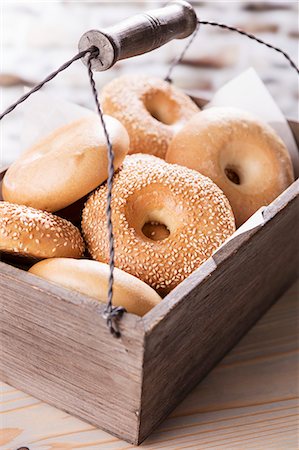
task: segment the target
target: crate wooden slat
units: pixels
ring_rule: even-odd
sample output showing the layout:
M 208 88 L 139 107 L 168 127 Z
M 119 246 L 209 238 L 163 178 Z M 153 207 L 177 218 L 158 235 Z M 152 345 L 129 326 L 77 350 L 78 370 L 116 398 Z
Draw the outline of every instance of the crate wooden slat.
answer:
M 265 224 L 241 235 L 229 242 L 173 291 L 142 319 L 127 313 L 121 321 L 122 338 L 118 340 L 112 338 L 101 315 L 104 307 L 94 300 L 50 283 L 4 261 L 0 262 L 1 346 L 0 375 L 2 380 L 56 406 L 132 443 L 141 443 L 186 394 L 225 354 L 266 310 L 294 279 L 299 265 L 296 243 L 298 238 L 299 182 L 298 180 L 264 210 Z M 299 132 L 298 124 L 292 123 L 298 143 Z
M 228 249 L 224 248 L 204 265 L 199 271 L 195 272 L 169 295 L 166 301 L 145 317 L 146 331 L 141 424 L 141 439 L 145 438 L 153 427 L 157 426 L 162 417 L 168 414 L 189 391 L 225 354 L 284 291 L 297 276 L 299 264 L 299 253 L 294 250 L 294 243 L 298 234 L 298 222 L 295 215 L 299 210 L 299 196 L 292 195 L 299 192 L 299 181 L 284 194 L 282 201 L 289 203 L 271 219 L 269 223 L 233 241 Z M 281 201 L 276 201 L 278 209 Z M 161 310 L 159 317 L 157 309 Z
M 131 436 L 132 431 L 138 429 L 138 413 L 140 405 L 140 399 L 143 350 L 143 325 L 136 316 L 127 315 L 122 324 L 123 337 L 121 341 L 111 338 L 100 314 L 103 308 L 98 308 L 97 302 L 47 283 L 13 267 L 0 262 L 1 322 L 1 379 L 12 385 L 96 425 L 100 423 L 102 428 L 117 435 L 120 428 L 125 439 L 136 440 L 137 436 Z M 125 405 L 127 414 L 122 414 Z

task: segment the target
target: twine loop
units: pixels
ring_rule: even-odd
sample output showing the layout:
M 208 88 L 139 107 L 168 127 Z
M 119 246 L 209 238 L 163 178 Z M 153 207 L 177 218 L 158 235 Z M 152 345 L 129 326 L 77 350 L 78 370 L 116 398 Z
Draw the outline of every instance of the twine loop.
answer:
M 106 307 L 102 315 L 103 319 L 106 320 L 107 325 L 111 333 L 114 337 L 119 338 L 121 337 L 121 334 L 119 330 L 119 321 L 127 310 L 123 307 L 119 306 L 111 306 L 107 307 Z

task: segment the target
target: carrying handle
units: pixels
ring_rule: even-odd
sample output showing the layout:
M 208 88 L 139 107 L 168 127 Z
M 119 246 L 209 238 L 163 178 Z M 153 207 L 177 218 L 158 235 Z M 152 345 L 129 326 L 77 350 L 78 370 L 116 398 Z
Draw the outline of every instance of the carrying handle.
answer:
M 114 65 L 117 61 L 146 53 L 151 51 L 161 46 L 174 39 L 182 39 L 192 34 L 196 28 L 198 19 L 192 6 L 184 0 L 175 0 L 164 7 L 147 12 L 149 13 L 135 15 L 122 21 L 118 24 L 102 30 L 91 30 L 83 34 L 79 42 L 79 51 L 82 52 L 93 46 L 99 50 L 99 54 L 97 58 L 93 58 L 92 63 L 92 71 L 103 71 L 108 69 Z M 87 66 L 88 63 L 88 55 L 82 59 Z

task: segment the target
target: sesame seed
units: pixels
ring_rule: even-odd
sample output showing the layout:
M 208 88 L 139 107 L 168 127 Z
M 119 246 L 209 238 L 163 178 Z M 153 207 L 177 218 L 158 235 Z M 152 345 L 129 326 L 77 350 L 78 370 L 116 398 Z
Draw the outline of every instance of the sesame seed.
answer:
M 37 258 L 44 258 L 51 257 L 53 253 L 53 245 L 56 240 L 61 248 L 56 256 L 60 256 L 81 257 L 84 251 L 84 243 L 81 235 L 79 231 L 73 224 L 66 220 L 47 212 L 37 210 L 33 208 L 2 201 L 0 201 L 0 243 L 2 251 L 24 254 L 27 256 Z M 69 242 L 73 247 L 73 252 L 68 249 L 62 250 L 63 242 Z M 59 241 L 56 236 L 57 230 L 60 230 L 61 236 Z M 48 230 L 47 234 L 44 230 Z
M 234 218 L 230 207 L 222 191 L 209 179 L 197 172 L 179 165 L 171 164 L 153 156 L 144 154 L 135 154 L 125 158 L 122 168 L 115 175 L 113 189 L 112 207 L 115 238 L 115 262 L 116 266 L 136 276 L 158 290 L 167 291 L 174 287 L 211 256 L 215 249 L 225 241 L 235 230 Z M 107 185 L 104 184 L 91 194 L 85 205 L 82 216 L 82 228 L 89 252 L 94 259 L 108 263 L 108 251 L 109 245 L 107 237 L 106 224 Z M 159 241 L 153 241 L 144 237 L 134 221 L 141 213 L 148 217 L 152 213 L 155 202 L 165 214 L 165 222 L 170 221 L 173 226 L 169 238 Z

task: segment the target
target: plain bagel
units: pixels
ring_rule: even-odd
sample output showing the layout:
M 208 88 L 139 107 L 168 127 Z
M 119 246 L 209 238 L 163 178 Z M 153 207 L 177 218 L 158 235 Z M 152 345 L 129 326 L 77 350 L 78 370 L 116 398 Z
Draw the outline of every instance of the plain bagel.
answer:
M 145 155 L 132 155 L 125 158 L 122 169 L 115 175 L 112 202 L 112 217 L 114 225 L 115 251 L 115 265 L 142 280 L 154 288 L 162 295 L 166 294 L 211 256 L 216 249 L 235 231 L 234 217 L 228 201 L 220 189 L 208 178 L 203 176 L 197 172 L 178 165 L 169 164 L 153 156 Z M 107 194 L 107 186 L 103 185 L 90 196 L 83 211 L 82 220 L 82 228 L 89 252 L 93 258 L 99 261 L 107 262 L 109 257 L 109 244 L 107 238 L 105 209 Z
M 130 137 L 130 149 L 129 153 L 148 153 L 164 159 L 169 144 L 175 132 L 181 128 L 199 109 L 191 99 L 176 87 L 169 83 L 161 79 L 153 77 L 136 75 L 125 75 L 113 80 L 104 87 L 102 93 L 103 110 L 107 113 L 121 121 L 126 128 Z
M 292 183 L 294 179 L 292 165 L 288 151 L 281 139 L 272 128 L 247 112 L 235 108 L 211 107 L 195 115 L 175 136 L 168 150 L 166 158 L 167 162 L 179 164 L 195 170 L 212 179 L 224 192 L 231 204 L 238 227 L 244 222 L 257 210 L 262 206 L 266 206 L 272 201 Z
M 71 222 L 50 213 L 24 206 L 1 201 L 0 204 L 0 252 L 9 253 L 29 258 L 40 259 L 56 257 L 65 257 L 78 258 L 82 256 L 84 251 L 84 243 L 79 230 Z
M 29 271 L 31 273 L 72 290 L 74 290 L 103 302 L 107 302 L 107 296 L 109 272 L 109 265 L 95 261 L 84 259 L 79 260 L 66 258 L 55 258 L 41 261 L 33 266 Z M 129 312 L 142 316 L 161 301 L 161 297 L 151 288 L 145 283 L 133 276 L 119 269 L 114 268 L 113 303 L 116 306 L 122 306 Z
M 49 211 L 57 211 L 73 203 L 93 190 L 107 179 L 108 162 L 107 157 L 107 146 L 103 130 L 99 118 L 95 113 L 87 117 L 73 122 L 58 129 L 26 151 L 11 165 L 4 177 L 2 191 L 4 200 L 33 207 L 39 209 Z M 115 169 L 120 166 L 129 149 L 129 139 L 126 130 L 119 121 L 109 116 L 105 116 L 108 131 L 113 147 L 115 157 L 114 164 Z

